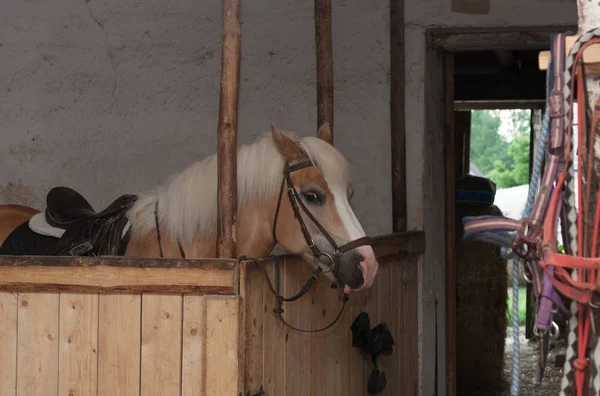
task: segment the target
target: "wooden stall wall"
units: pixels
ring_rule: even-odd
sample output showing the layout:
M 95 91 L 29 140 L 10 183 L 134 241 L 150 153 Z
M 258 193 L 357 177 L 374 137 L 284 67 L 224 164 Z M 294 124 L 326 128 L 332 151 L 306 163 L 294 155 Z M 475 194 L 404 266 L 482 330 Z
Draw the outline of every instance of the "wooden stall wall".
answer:
M 267 395 L 302 396 L 306 395 L 355 396 L 367 395 L 367 382 L 372 369 L 370 358 L 363 357 L 357 348 L 352 347 L 350 326 L 361 311 L 368 312 L 372 328 L 383 321 L 387 323 L 395 339 L 394 354 L 380 357 L 380 368 L 386 373 L 387 385 L 382 395 L 397 396 L 413 396 L 418 394 L 418 356 L 417 267 L 422 256 L 423 243 L 418 232 L 415 239 L 374 247 L 380 263 L 377 279 L 369 291 L 352 293 L 343 315 L 337 324 L 322 333 L 300 333 L 285 327 L 273 314 L 275 302 L 258 268 L 252 263 L 245 263 L 246 283 L 241 287 L 245 312 L 246 351 L 245 370 L 246 389 L 253 395 L 262 385 Z M 337 315 L 341 306 L 341 297 L 339 291 L 332 289 L 329 282 L 322 276 L 308 294 L 296 302 L 283 304 L 284 317 L 291 325 L 303 329 L 317 329 L 328 325 Z M 291 296 L 300 290 L 312 272 L 312 268 L 300 258 L 288 256 L 280 261 L 280 293 L 285 296 Z M 269 276 L 274 279 L 274 266 L 267 265 Z M 394 238 L 389 236 L 388 241 L 394 242 Z
M 216 296 L 144 294 L 15 293 L 1 292 L 0 300 L 0 396 L 79 396 L 100 395 L 104 396 L 169 395 L 191 396 L 208 395 L 235 395 L 237 391 L 238 361 L 238 319 L 240 304 L 239 296 Z

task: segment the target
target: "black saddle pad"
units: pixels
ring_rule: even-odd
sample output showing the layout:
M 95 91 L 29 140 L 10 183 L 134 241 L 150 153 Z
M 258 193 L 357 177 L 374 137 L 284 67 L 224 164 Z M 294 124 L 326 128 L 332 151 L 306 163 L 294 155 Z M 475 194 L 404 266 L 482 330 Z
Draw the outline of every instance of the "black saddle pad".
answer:
M 25 222 L 18 227 L 11 233 L 0 247 L 0 255 L 13 255 L 17 256 L 21 255 L 44 256 L 48 256 L 53 255 L 58 241 L 60 239 L 50 236 L 40 235 L 32 231 L 29 227 L 28 222 Z

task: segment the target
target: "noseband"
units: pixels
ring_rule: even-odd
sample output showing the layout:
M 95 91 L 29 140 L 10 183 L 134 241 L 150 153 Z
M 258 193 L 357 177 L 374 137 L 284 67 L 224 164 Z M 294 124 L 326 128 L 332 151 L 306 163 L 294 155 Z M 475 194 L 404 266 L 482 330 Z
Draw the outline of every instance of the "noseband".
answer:
M 331 271 L 339 270 L 340 259 L 343 254 L 357 247 L 372 244 L 372 238 L 367 236 L 351 241 L 341 246 L 338 246 L 332 236 L 314 216 L 306 206 L 295 189 L 290 176 L 291 172 L 306 168 L 313 165 L 312 161 L 308 160 L 294 165 L 290 165 L 286 162 L 283 172 L 283 177 L 280 189 L 273 225 L 272 234 L 275 241 L 277 241 L 276 232 L 277 222 L 285 184 L 287 184 L 287 192 L 293 210 L 294 216 L 298 222 L 305 240 L 311 249 L 316 258 L 325 257 L 329 259 Z M 333 253 L 331 254 L 321 251 L 315 243 L 300 213 L 300 207 L 304 212 L 322 233 L 333 248 Z

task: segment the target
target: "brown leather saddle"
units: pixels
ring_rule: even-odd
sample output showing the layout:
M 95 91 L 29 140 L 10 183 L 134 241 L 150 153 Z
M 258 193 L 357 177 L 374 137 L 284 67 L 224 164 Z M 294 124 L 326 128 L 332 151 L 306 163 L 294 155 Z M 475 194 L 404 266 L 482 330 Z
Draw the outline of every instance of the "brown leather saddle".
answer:
M 96 256 L 103 255 L 123 255 L 129 240 L 129 229 L 124 237 L 123 231 L 128 221 L 125 215 L 138 196 L 128 194 L 122 195 L 100 212 L 96 212 L 87 200 L 78 192 L 67 187 L 58 186 L 51 189 L 47 196 L 47 206 L 45 212 L 45 218 L 49 225 L 65 230 L 65 232 L 57 244 L 56 255 L 67 255 L 77 256 L 92 255 Z

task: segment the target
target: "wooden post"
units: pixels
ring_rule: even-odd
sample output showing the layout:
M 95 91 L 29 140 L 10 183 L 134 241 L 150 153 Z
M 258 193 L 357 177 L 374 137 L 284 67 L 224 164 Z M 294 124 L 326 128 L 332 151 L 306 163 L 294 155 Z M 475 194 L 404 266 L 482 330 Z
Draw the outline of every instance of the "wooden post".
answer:
M 405 73 L 404 36 L 404 0 L 390 0 L 390 57 L 391 85 L 390 110 L 391 115 L 392 177 L 392 204 L 393 232 L 404 232 L 407 228 L 407 201 L 406 178 L 406 146 L 405 123 Z
M 236 254 L 236 225 L 237 203 L 237 118 L 241 45 L 240 6 L 240 0 L 223 0 L 222 60 L 217 151 L 218 181 L 218 210 L 217 257 L 234 258 Z
M 331 0 L 315 0 L 315 7 L 314 11 L 315 17 L 316 64 L 317 70 L 317 129 L 328 122 L 331 130 L 331 144 L 333 144 L 334 118 L 333 95 L 334 95 L 333 68 L 332 41 L 332 14 Z

